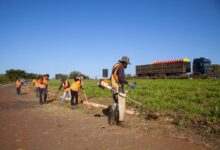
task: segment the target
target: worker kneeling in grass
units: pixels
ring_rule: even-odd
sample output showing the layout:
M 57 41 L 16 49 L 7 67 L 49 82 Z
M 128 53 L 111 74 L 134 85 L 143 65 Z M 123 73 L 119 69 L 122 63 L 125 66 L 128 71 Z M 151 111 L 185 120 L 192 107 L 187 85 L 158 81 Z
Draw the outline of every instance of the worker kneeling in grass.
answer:
M 68 80 L 63 78 L 62 80 L 61 78 L 61 84 L 58 90 L 60 91 L 63 86 L 64 93 L 61 99 L 61 103 L 63 103 L 65 99 L 67 96 L 67 94 L 70 98 L 71 97 L 70 88 L 70 84 Z
M 71 91 L 71 106 L 77 105 L 78 103 L 78 92 L 81 88 L 82 90 L 82 83 L 83 77 L 75 77 L 73 82 L 72 83 L 70 87 Z

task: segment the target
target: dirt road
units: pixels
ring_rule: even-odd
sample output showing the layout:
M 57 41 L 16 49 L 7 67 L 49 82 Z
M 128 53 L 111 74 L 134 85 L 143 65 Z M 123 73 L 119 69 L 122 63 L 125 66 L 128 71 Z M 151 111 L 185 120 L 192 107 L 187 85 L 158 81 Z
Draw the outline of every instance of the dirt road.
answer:
M 103 115 L 101 110 L 84 108 L 82 105 L 74 109 L 70 109 L 68 103 L 63 105 L 59 104 L 59 101 L 54 101 L 44 105 L 39 105 L 38 99 L 35 97 L 33 92 L 24 93 L 21 95 L 16 95 L 14 85 L 7 85 L 5 86 L 0 86 L 0 150 L 65 150 L 74 149 L 85 150 L 96 150 L 115 149 L 119 150 L 123 149 L 130 150 L 175 150 L 199 150 L 214 149 L 209 144 L 203 141 L 200 137 L 193 134 L 184 132 L 169 124 L 162 123 L 160 120 L 156 121 L 146 121 L 142 118 L 126 116 L 125 123 L 119 127 L 107 125 L 107 117 Z

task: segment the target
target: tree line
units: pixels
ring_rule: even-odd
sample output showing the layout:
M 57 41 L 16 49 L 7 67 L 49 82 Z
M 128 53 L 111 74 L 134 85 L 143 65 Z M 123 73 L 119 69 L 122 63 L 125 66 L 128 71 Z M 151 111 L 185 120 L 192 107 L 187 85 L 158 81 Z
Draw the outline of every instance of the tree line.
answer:
M 88 78 L 90 77 L 78 71 L 72 71 L 69 75 L 65 74 L 60 74 L 62 73 L 55 74 L 55 79 L 58 79 L 56 80 L 65 78 L 68 79 L 66 78 L 73 79 L 78 76 L 82 76 L 86 79 L 90 79 Z
M 10 82 L 15 81 L 19 78 L 28 79 L 35 79 L 39 76 L 41 76 L 41 74 L 29 73 L 28 74 L 25 70 L 15 69 L 9 69 L 8 71 L 7 69 L 5 74 L 0 74 L 0 83 L 6 83 Z M 55 75 L 55 79 L 61 79 L 66 78 L 73 79 L 78 76 L 82 76 L 87 79 L 89 79 L 89 76 L 86 75 L 81 73 L 82 72 L 77 71 L 72 71 L 69 75 L 65 74 L 63 74 L 59 73 Z
M 9 69 L 11 70 L 6 70 L 6 73 L 5 74 L 1 74 L 0 77 L 0 83 L 6 83 L 14 81 L 15 81 L 19 78 L 28 79 L 38 78 L 36 77 L 40 75 L 39 74 L 31 73 L 27 73 L 26 71 L 18 69 Z

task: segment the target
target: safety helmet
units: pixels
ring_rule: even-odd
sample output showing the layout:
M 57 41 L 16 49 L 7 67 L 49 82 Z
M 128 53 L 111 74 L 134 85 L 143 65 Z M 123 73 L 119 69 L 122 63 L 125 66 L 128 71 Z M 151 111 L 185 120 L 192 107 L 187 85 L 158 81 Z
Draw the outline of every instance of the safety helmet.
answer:
M 124 55 L 121 59 L 121 60 L 118 61 L 123 62 L 124 62 L 128 64 L 131 64 L 130 61 L 129 57 L 125 56 Z

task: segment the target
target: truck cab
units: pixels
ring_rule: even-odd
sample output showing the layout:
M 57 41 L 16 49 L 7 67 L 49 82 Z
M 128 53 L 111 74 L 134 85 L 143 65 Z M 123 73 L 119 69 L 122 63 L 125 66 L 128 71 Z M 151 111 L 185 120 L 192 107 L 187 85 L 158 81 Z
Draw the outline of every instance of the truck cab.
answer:
M 201 58 L 197 58 L 193 60 L 193 73 L 196 74 L 200 74 L 204 75 L 208 73 L 208 71 L 211 65 L 211 61 L 210 60 L 203 57 L 199 57 Z

